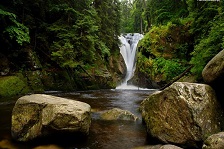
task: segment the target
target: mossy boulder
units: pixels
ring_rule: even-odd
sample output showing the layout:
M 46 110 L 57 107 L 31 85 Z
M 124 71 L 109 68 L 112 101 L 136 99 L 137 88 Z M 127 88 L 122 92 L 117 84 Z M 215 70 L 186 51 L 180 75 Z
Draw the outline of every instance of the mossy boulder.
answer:
M 162 91 L 155 92 L 141 103 L 141 107 L 143 119 L 146 122 L 148 134 L 164 143 L 178 144 L 184 147 L 198 147 L 198 145 L 210 135 L 218 132 L 221 130 L 221 126 L 222 112 L 219 104 L 216 99 L 216 96 L 214 91 L 210 86 L 202 84 L 191 83 L 181 82 L 176 82 L 169 87 Z
M 0 97 L 5 97 L 14 96 L 16 95 L 28 93 L 30 91 L 28 86 L 27 85 L 23 80 L 16 76 L 3 76 L 5 77 L 0 77 Z
M 202 73 L 203 78 L 205 82 L 206 83 L 212 86 L 213 88 L 216 92 L 218 99 L 224 108 L 223 92 L 224 84 L 224 50 L 222 50 L 214 57 L 210 60 L 203 70 Z
M 223 149 L 224 147 L 224 132 L 220 132 L 216 134 L 214 134 L 210 136 L 205 140 L 203 145 L 202 148 L 203 149 Z
M 224 84 L 224 50 L 221 51 L 214 57 L 210 60 L 203 70 L 202 75 L 205 82 L 209 84 L 220 83 Z

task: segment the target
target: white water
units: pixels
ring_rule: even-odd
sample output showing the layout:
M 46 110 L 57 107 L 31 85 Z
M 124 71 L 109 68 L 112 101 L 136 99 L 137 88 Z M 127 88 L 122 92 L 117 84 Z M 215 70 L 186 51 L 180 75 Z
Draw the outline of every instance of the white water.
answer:
M 136 65 L 136 55 L 137 45 L 140 39 L 141 40 L 143 37 L 143 35 L 138 33 L 128 33 L 130 34 L 122 35 L 119 38 L 120 42 L 121 40 L 120 51 L 121 55 L 122 55 L 125 62 L 126 67 L 127 71 L 124 80 L 121 85 L 117 86 L 116 89 L 140 89 L 139 87 L 131 85 L 127 85 L 129 84 L 127 82 L 133 77 Z

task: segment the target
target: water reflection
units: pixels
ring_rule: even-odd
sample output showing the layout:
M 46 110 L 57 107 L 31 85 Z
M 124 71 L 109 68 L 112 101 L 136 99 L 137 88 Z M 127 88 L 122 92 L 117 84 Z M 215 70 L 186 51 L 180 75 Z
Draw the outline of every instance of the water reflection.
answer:
M 147 140 L 146 131 L 144 125 L 142 125 L 141 118 L 138 122 L 122 121 L 105 121 L 100 119 L 99 115 L 102 111 L 110 109 L 117 107 L 126 110 L 128 110 L 136 115 L 136 116 L 141 117 L 138 108 L 141 101 L 154 91 L 145 91 L 123 90 L 99 90 L 97 91 L 86 91 L 66 93 L 56 92 L 48 92 L 47 94 L 58 96 L 74 100 L 77 100 L 85 102 L 91 105 L 92 111 L 92 122 L 89 135 L 84 138 L 81 138 L 73 135 L 64 137 L 65 136 L 59 136 L 59 138 L 47 138 L 44 140 L 37 140 L 32 143 L 19 143 L 11 140 L 10 132 L 11 122 L 11 112 L 15 102 L 17 98 L 12 100 L 1 102 L 0 107 L 0 148 L 19 149 L 31 149 L 29 148 L 38 149 L 102 149 L 115 149 L 132 148 L 138 146 L 142 146 L 148 144 Z

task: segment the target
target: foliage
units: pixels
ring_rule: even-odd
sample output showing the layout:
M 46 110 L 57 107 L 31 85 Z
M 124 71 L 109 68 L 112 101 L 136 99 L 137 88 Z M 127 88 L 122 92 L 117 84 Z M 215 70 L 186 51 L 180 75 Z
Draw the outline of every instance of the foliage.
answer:
M 147 74 L 152 78 L 160 77 L 166 80 L 168 78 L 164 71 L 175 73 L 171 70 L 176 70 L 177 72 L 181 72 L 181 70 L 173 68 L 186 67 L 189 63 L 194 65 L 191 72 L 199 79 L 201 78 L 201 73 L 204 67 L 210 59 L 218 53 L 222 49 L 224 44 L 223 41 L 223 2 L 186 0 L 185 1 L 167 0 L 162 1 L 156 0 L 147 0 L 147 8 L 145 9 L 143 14 L 147 14 L 150 19 L 151 26 L 150 31 L 146 33 L 139 45 L 140 49 L 140 59 L 138 65 L 141 71 Z M 176 66 L 174 67 L 163 67 L 166 61 L 168 66 Z M 179 62 L 179 66 L 174 62 Z M 148 18 L 144 18 L 146 22 Z M 163 75 L 159 75 L 160 72 Z
M 174 20 L 177 18 L 181 18 L 187 16 L 188 13 L 187 8 L 186 1 L 174 0 L 166 0 L 162 1 L 158 0 L 148 0 L 147 3 L 147 10 L 150 17 L 151 24 L 156 25 L 161 24 L 165 24 L 170 21 Z
M 25 26 L 17 21 L 16 19 L 16 15 L 7 11 L 5 11 L 2 9 L 0 9 L 0 22 L 2 22 L 3 26 L 2 28 L 1 26 L 1 32 L 4 34 L 8 35 L 10 38 L 10 39 L 14 40 L 20 45 L 24 44 L 22 43 L 30 42 L 29 31 L 29 29 Z M 5 23 L 7 23 L 7 25 L 3 24 Z
M 118 36 L 120 35 L 121 9 L 120 1 L 118 0 L 107 0 L 101 1 L 103 0 L 94 0 L 94 7 L 97 13 L 97 23 L 99 27 L 99 31 L 97 35 L 102 42 L 106 44 L 104 45 L 113 52 L 112 50 L 116 47 L 117 47 L 119 40 L 118 41 Z
M 121 14 L 122 12 L 121 19 L 121 32 L 124 33 L 132 33 L 136 31 L 134 31 L 134 27 L 133 25 L 134 21 L 132 15 L 133 4 L 129 1 L 131 0 L 124 0 L 122 1 L 121 2 Z
M 189 47 L 191 43 L 191 38 L 190 40 L 191 35 L 189 32 L 189 22 L 184 22 L 184 25 L 180 22 L 176 24 L 170 22 L 166 25 L 154 26 L 151 29 L 144 37 L 140 42 L 139 47 L 140 45 L 141 52 L 151 56 L 154 57 L 174 58 L 187 59 L 190 49 Z
M 187 63 L 179 60 L 181 59 L 166 59 L 162 57 L 158 57 L 154 59 L 150 58 L 151 59 L 146 58 L 145 56 L 140 53 L 139 56 L 138 65 L 139 71 L 149 75 L 151 79 L 158 81 L 170 81 L 175 77 L 182 73 L 186 68 L 185 64 L 184 66 L 183 63 Z
M 26 93 L 30 91 L 27 85 L 27 84 L 24 83 L 19 77 L 13 76 L 8 76 L 6 77 L 1 77 L 0 80 L 0 97 L 4 97 L 13 96 L 20 94 L 22 94 Z
M 168 82 L 173 78 L 183 72 L 187 65 L 187 61 L 189 56 L 192 49 L 190 48 L 192 44 L 191 37 L 191 33 L 190 35 L 189 29 L 191 22 L 190 20 L 185 20 L 181 19 L 178 21 L 173 22 L 169 22 L 165 25 L 153 26 L 151 29 L 144 37 L 139 43 L 139 52 L 140 50 L 138 66 L 140 71 L 146 74 L 149 74 L 151 79 L 160 80 Z
M 49 25 L 48 29 L 51 34 L 55 35 L 53 42 L 50 49 L 52 53 L 52 60 L 56 61 L 61 67 L 69 67 L 74 68 L 78 65 L 83 65 L 81 64 L 89 63 L 94 60 L 95 56 L 95 52 L 96 32 L 98 28 L 95 23 L 93 18 L 97 15 L 93 8 L 88 5 L 89 1 L 85 0 L 83 3 L 83 8 L 78 7 L 82 13 L 74 9 L 78 6 L 70 7 L 66 4 L 59 4 L 55 5 L 51 11 L 52 15 L 54 15 L 60 12 L 62 14 L 60 18 L 52 24 Z
M 216 20 L 213 20 L 211 29 L 207 37 L 204 38 L 200 40 L 200 42 L 196 45 L 194 50 L 192 53 L 192 58 L 190 62 L 190 63 L 194 65 L 192 72 L 198 76 L 199 78 L 201 77 L 201 73 L 203 69 L 208 62 L 210 60 L 220 51 L 224 48 L 224 21 L 223 14 L 221 14 L 214 19 Z
M 175 77 L 182 73 L 185 69 L 185 68 L 187 68 L 182 65 L 181 64 L 179 59 L 175 59 L 169 60 L 169 59 L 167 60 L 163 58 L 157 58 L 154 60 L 154 64 L 153 68 L 155 73 L 156 74 L 154 75 L 163 74 L 163 80 L 169 80 L 169 81 L 173 79 Z

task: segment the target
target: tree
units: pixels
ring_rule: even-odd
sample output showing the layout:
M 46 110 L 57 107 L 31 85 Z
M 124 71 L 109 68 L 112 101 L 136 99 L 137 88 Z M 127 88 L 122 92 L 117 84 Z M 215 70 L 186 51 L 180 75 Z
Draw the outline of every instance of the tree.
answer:
M 121 32 L 124 33 L 133 33 L 134 31 L 134 25 L 133 27 L 134 20 L 132 16 L 133 3 L 129 0 L 124 0 L 122 1 L 121 2 L 121 15 L 122 13 L 121 18 Z
M 118 37 L 120 34 L 120 24 L 121 16 L 120 11 L 121 11 L 120 7 L 120 3 L 119 0 L 103 0 L 105 1 L 99 0 L 94 0 L 94 6 L 97 12 L 98 19 L 97 23 L 99 27 L 98 37 L 102 40 L 103 44 L 104 42 L 108 48 L 112 50 L 115 46 L 116 48 L 118 43 Z
M 73 68 L 78 66 L 76 65 L 82 65 L 91 64 L 95 60 L 96 44 L 98 41 L 97 33 L 98 27 L 96 24 L 96 13 L 95 9 L 91 6 L 92 2 L 91 0 L 82 0 L 78 2 L 73 2 L 61 4 L 55 4 L 50 11 L 51 11 L 51 15 L 56 16 L 54 15 L 60 13 L 61 17 L 56 21 L 48 26 L 48 30 L 50 35 L 54 35 L 56 37 L 52 39 L 52 44 L 50 49 L 52 53 L 51 55 L 53 60 L 57 62 L 61 67 L 69 67 Z

